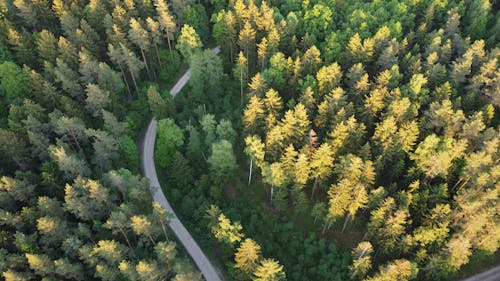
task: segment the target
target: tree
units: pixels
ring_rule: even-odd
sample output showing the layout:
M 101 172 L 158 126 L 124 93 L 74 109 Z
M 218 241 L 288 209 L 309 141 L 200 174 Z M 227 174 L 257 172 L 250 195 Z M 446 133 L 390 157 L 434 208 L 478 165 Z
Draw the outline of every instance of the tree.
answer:
M 148 238 L 150 242 L 154 245 L 156 244 L 155 241 L 157 230 L 156 226 L 152 224 L 151 220 L 147 217 L 143 215 L 137 215 L 131 217 L 131 224 L 130 224 L 132 229 L 136 234 L 140 236 L 142 235 Z
M 349 219 L 354 217 L 358 209 L 365 207 L 368 202 L 368 189 L 373 184 L 375 177 L 375 173 L 373 165 L 371 161 L 364 161 L 359 157 L 352 155 L 348 155 L 341 161 L 339 169 L 341 169 L 340 180 L 337 184 L 332 184 L 328 192 L 329 200 L 329 219 L 347 214 L 342 231 L 344 231 Z
M 236 51 L 237 33 L 236 26 L 236 20 L 232 11 L 230 10 L 226 12 L 224 11 L 219 11 L 216 15 L 215 22 L 213 26 L 213 36 L 216 41 L 220 46 L 224 46 L 223 50 L 225 49 L 229 49 L 229 53 L 230 61 L 233 62 L 234 60 L 234 55 Z
M 211 205 L 206 211 L 205 217 L 209 220 L 208 226 L 216 239 L 227 244 L 232 248 L 235 243 L 240 242 L 244 235 L 241 231 L 242 231 L 242 227 L 240 223 L 236 222 L 232 223 L 220 210 L 217 206 Z
M 154 223 L 160 223 L 166 241 L 170 241 L 169 240 L 167 232 L 166 227 L 170 220 L 174 218 L 173 214 L 169 213 L 157 202 L 153 202 L 153 211 L 151 217 Z
M 318 180 L 323 180 L 327 178 L 333 171 L 333 164 L 334 156 L 332 147 L 327 143 L 323 143 L 316 151 L 313 155 L 311 161 L 310 165 L 311 169 L 311 174 L 315 179 L 311 194 L 311 198 L 313 197 Z
M 418 269 L 415 264 L 405 259 L 398 259 L 388 263 L 387 265 L 382 266 L 379 272 L 375 276 L 370 278 L 364 279 L 364 281 L 384 281 L 397 280 L 406 281 L 415 279 L 418 273 Z
M 92 84 L 88 84 L 86 88 L 86 92 L 87 96 L 86 101 L 86 109 L 91 112 L 94 117 L 98 117 L 102 114 L 102 110 L 108 106 L 110 102 L 110 93 L 106 91 L 101 90 L 98 85 Z
M 123 210 L 119 209 L 115 211 L 112 211 L 108 219 L 104 225 L 105 228 L 112 229 L 113 233 L 117 230 L 124 238 L 126 242 L 129 247 L 129 249 L 133 249 L 133 248 L 130 242 L 127 234 L 127 230 L 130 228 L 129 223 L 129 218 L 126 213 Z
M 253 274 L 254 276 L 253 281 L 276 281 L 285 280 L 286 276 L 283 270 L 283 266 L 279 264 L 277 260 L 271 259 L 263 259 L 255 270 Z
M 140 49 L 144 64 L 148 74 L 148 76 L 151 80 L 152 78 L 148 65 L 146 58 L 145 50 L 148 50 L 151 44 L 149 35 L 148 31 L 144 29 L 139 21 L 135 18 L 131 18 L 130 21 L 129 38 L 133 44 L 135 44 Z
M 252 133 L 258 129 L 262 123 L 264 115 L 264 105 L 262 100 L 255 95 L 250 98 L 250 100 L 245 109 L 243 115 L 243 122 L 246 130 Z
M 156 86 L 152 85 L 148 88 L 147 92 L 147 96 L 150 109 L 153 114 L 156 118 L 162 118 L 166 117 L 167 109 L 167 105 L 165 101 L 158 92 Z
M 56 64 L 56 59 L 58 55 L 57 50 L 57 46 L 58 42 L 54 35 L 54 34 L 47 30 L 43 29 L 39 34 L 40 37 L 38 39 L 36 43 L 37 43 L 37 48 L 39 55 L 41 59 L 49 62 L 52 64 Z
M 234 172 L 236 169 L 236 159 L 234 155 L 233 148 L 232 144 L 223 139 L 219 141 L 212 144 L 212 153 L 207 161 L 210 166 L 210 171 L 216 183 L 224 183 L 230 180 L 234 176 Z
M 270 202 L 272 203 L 273 196 L 274 192 L 274 187 L 280 188 L 285 182 L 285 176 L 283 170 L 282 164 L 279 162 L 275 162 L 271 164 L 263 166 L 262 171 L 263 181 L 271 185 L 270 196 Z
M 245 137 L 245 142 L 246 146 L 245 149 L 245 153 L 249 156 L 250 160 L 249 175 L 248 181 L 248 185 L 250 185 L 252 177 L 253 162 L 255 161 L 258 167 L 262 167 L 264 159 L 265 154 L 264 145 L 258 136 L 253 135 Z
M 43 277 L 49 275 L 49 276 L 55 272 L 54 264 L 52 260 L 47 255 L 41 254 L 42 255 L 36 254 L 32 254 L 26 253 L 25 255 L 29 265 L 32 270 L 34 270 L 36 274 Z
M 234 69 L 233 74 L 234 76 L 239 78 L 240 84 L 240 103 L 242 106 L 243 102 L 243 89 L 247 82 L 248 78 L 248 61 L 244 54 L 240 51 L 236 60 L 236 65 Z
M 109 190 L 98 182 L 90 179 L 86 179 L 79 177 L 71 184 L 66 184 L 65 191 L 65 208 L 76 217 L 82 220 L 89 221 L 97 219 L 101 219 L 108 216 L 109 206 L 112 197 L 109 193 Z
M 127 78 L 125 72 L 125 60 L 120 49 L 109 43 L 108 48 L 108 55 L 111 61 L 115 63 L 119 68 L 121 72 L 123 80 L 124 81 L 127 88 L 127 91 L 129 95 L 129 98 L 131 98 L 131 93 Z
M 55 246 L 60 245 L 64 238 L 67 234 L 67 227 L 66 222 L 57 217 L 45 216 L 37 219 L 37 228 L 41 236 L 40 242 L 47 246 Z
M 277 115 L 280 113 L 283 106 L 283 103 L 281 98 L 278 93 L 273 89 L 269 89 L 266 93 L 264 98 L 263 101 L 268 115 L 270 114 Z
M 397 208 L 394 198 L 388 196 L 379 208 L 371 212 L 370 222 L 368 224 L 368 234 L 380 248 L 382 253 L 388 255 L 395 253 L 400 253 L 404 252 L 406 247 L 407 247 L 404 235 L 409 214 L 407 210 L 403 208 Z
M 139 75 L 140 70 L 144 67 L 143 63 L 136 57 L 134 53 L 127 48 L 124 43 L 120 43 L 121 52 L 123 56 L 123 60 L 126 66 L 128 67 L 130 75 L 134 84 L 137 93 L 139 93 L 139 90 L 137 84 L 136 79 Z
M 168 167 L 172 162 L 174 153 L 177 147 L 184 143 L 184 136 L 182 130 L 176 125 L 172 119 L 161 119 L 158 123 L 158 138 L 155 151 L 155 157 L 161 167 L 164 168 Z
M 169 7 L 166 1 L 164 0 L 157 0 L 156 2 L 155 0 L 155 5 L 158 16 L 158 20 L 161 28 L 165 34 L 169 48 L 170 53 L 172 56 L 172 49 L 171 42 L 174 38 L 174 34 L 176 30 L 177 27 L 174 19 L 169 12 Z
M 350 267 L 350 274 L 351 278 L 360 279 L 365 277 L 372 267 L 372 259 L 370 255 L 373 253 L 373 248 L 370 242 L 365 241 L 361 242 L 352 250 L 351 255 L 354 263 Z
M 145 280 L 152 281 L 157 280 L 162 278 L 163 274 L 158 265 L 155 261 L 149 261 L 141 260 L 136 266 L 136 270 L 140 280 Z
M 81 264 L 77 263 L 71 263 L 70 259 L 64 258 L 59 259 L 54 261 L 55 269 L 55 273 L 61 278 L 70 278 L 79 281 L 85 280 L 83 278 L 84 275 L 83 272 L 83 267 Z
M 203 104 L 205 105 L 208 112 L 221 112 L 222 110 L 223 101 L 229 97 L 224 96 L 224 86 L 223 82 L 225 78 L 225 75 L 223 71 L 222 62 L 221 58 L 219 57 L 210 50 L 203 50 L 205 51 L 195 53 L 191 58 L 191 76 L 189 82 L 190 89 L 189 96 L 194 103 Z
M 5 98 L 5 104 L 3 101 L 2 104 L 5 107 L 30 96 L 31 89 L 30 89 L 28 81 L 28 77 L 24 74 L 18 66 L 12 62 L 7 61 L 0 64 L 0 95 Z
M 77 155 L 68 153 L 65 148 L 61 146 L 59 147 L 54 146 L 50 145 L 49 148 L 50 155 L 53 160 L 57 163 L 60 170 L 65 173 L 65 178 L 69 180 L 74 179 L 81 175 L 82 176 L 86 176 L 90 175 L 90 170 L 88 167 L 86 162 L 78 157 Z
M 92 163 L 100 168 L 100 172 L 104 172 L 112 168 L 119 158 L 119 143 L 117 139 L 116 139 L 106 131 L 99 130 L 87 129 L 86 133 L 93 141 L 94 155 L 93 153 Z
M 243 27 L 240 31 L 238 38 L 238 44 L 240 47 L 244 52 L 245 56 L 250 64 L 252 66 L 255 58 L 255 41 L 256 33 L 250 22 L 246 21 Z
M 233 144 L 235 142 L 237 135 L 236 131 L 233 129 L 231 121 L 222 118 L 216 128 L 216 132 L 218 140 L 224 139 Z
M 316 75 L 318 81 L 319 91 L 321 95 L 325 95 L 338 86 L 341 81 L 342 77 L 342 71 L 338 63 L 334 63 L 328 66 L 324 66 L 320 68 Z
M 236 263 L 234 267 L 239 269 L 249 275 L 254 271 L 257 265 L 261 255 L 261 248 L 256 242 L 249 238 L 246 238 L 240 245 L 235 254 L 235 261 Z
M 320 50 L 315 46 L 314 45 L 311 47 L 305 52 L 303 57 L 301 61 L 302 61 L 302 67 L 304 74 L 310 74 L 312 75 L 317 72 L 318 69 L 322 63 Z
M 176 47 L 182 55 L 186 61 L 190 61 L 190 59 L 194 53 L 202 48 L 202 43 L 199 37 L 194 28 L 186 24 L 181 28 L 179 37 L 177 41 Z
M 151 42 L 154 47 L 156 56 L 158 64 L 161 68 L 162 65 L 158 48 L 158 45 L 161 45 L 162 41 L 162 35 L 159 22 L 158 22 L 154 20 L 150 17 L 149 16 L 146 20 L 148 30 L 151 37 Z
M 83 100 L 83 90 L 79 83 L 78 84 L 79 79 L 79 75 L 73 70 L 68 65 L 63 59 L 57 58 L 56 68 L 54 69 L 54 73 L 56 77 L 56 81 L 60 83 L 63 90 L 71 96 L 79 100 Z
M 128 135 L 124 135 L 120 140 L 121 153 L 120 153 L 123 157 L 125 165 L 125 166 L 133 172 L 137 172 L 138 171 L 139 159 L 139 154 L 137 146 L 133 139 Z

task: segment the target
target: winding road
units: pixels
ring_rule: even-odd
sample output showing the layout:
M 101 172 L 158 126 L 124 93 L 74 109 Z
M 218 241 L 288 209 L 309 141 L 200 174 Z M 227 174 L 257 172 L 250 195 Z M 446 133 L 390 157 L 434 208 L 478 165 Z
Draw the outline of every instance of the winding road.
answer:
M 221 275 L 211 263 L 193 238 L 176 215 L 173 209 L 167 200 L 161 188 L 157 175 L 154 160 L 154 149 L 157 132 L 157 121 L 154 117 L 150 122 L 146 133 L 143 140 L 141 165 L 144 174 L 149 180 L 150 186 L 154 192 L 153 197 L 155 201 L 160 203 L 168 212 L 173 214 L 174 218 L 169 221 L 169 226 L 182 244 L 193 260 L 206 280 L 209 281 L 222 281 Z M 178 81 L 171 91 L 171 95 L 174 96 L 185 86 L 190 77 L 190 71 L 188 70 Z M 216 54 L 221 50 L 217 47 L 211 50 Z

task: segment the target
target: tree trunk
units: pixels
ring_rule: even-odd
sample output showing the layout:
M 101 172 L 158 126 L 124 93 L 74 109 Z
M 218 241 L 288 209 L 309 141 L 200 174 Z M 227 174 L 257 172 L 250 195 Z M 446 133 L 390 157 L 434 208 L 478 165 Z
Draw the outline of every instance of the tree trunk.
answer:
M 314 195 L 317 183 L 318 177 L 317 175 L 316 177 L 312 188 L 311 199 L 312 199 Z
M 243 71 L 241 67 L 240 68 L 240 104 L 242 107 L 243 101 L 243 80 L 242 82 L 243 75 Z
M 150 241 L 152 242 L 153 246 L 156 246 L 156 244 L 154 240 L 151 235 L 147 235 Z
M 72 138 L 74 142 L 78 148 L 78 151 L 81 151 L 82 149 L 78 141 L 78 140 L 74 134 L 72 130 L 68 130 L 70 131 L 68 132 Z
M 168 45 L 170 54 L 172 59 L 173 59 L 172 49 L 170 40 L 169 35 L 168 28 L 166 31 Z
M 139 95 L 139 91 L 136 81 L 135 76 L 131 68 L 129 66 L 129 71 L 131 75 L 136 91 L 137 95 Z
M 133 249 L 129 240 L 125 232 L 122 228 L 119 228 L 120 232 L 121 232 L 125 239 L 127 244 L 131 250 Z
M 326 230 L 330 228 L 331 220 L 332 219 L 328 218 L 327 219 L 325 222 L 322 232 L 322 234 L 325 234 Z
M 144 50 L 141 48 L 140 47 L 142 57 L 146 68 L 149 79 L 152 80 L 152 78 L 148 65 L 145 55 Z
M 132 97 L 129 84 L 127 79 L 123 68 L 121 64 L 119 63 L 118 65 L 121 71 L 123 79 L 125 83 L 129 97 L 129 99 L 132 99 Z
M 350 216 L 350 214 L 348 214 L 343 225 L 343 227 L 341 233 L 343 233 L 348 223 Z
M 166 241 L 169 241 L 168 235 L 167 235 L 165 223 L 162 221 L 160 221 L 162 228 Z
M 271 206 L 272 204 L 273 195 L 274 189 L 274 185 L 271 185 L 271 189 L 270 200 Z
M 248 181 L 248 185 L 249 187 L 251 183 L 252 173 L 253 163 L 253 159 L 250 159 L 249 175 Z
M 158 63 L 160 67 L 162 66 L 160 57 L 158 49 L 157 44 L 153 45 L 155 46 L 155 52 L 157 57 Z

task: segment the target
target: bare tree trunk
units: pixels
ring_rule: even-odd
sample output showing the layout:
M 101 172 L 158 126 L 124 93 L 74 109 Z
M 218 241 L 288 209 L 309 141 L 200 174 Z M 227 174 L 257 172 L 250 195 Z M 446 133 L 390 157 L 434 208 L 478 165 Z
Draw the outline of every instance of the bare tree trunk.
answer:
M 240 68 L 240 104 L 242 107 L 243 101 L 243 80 L 242 82 L 243 75 L 243 71 L 241 67 Z
M 152 78 L 148 65 L 145 55 L 144 50 L 141 48 L 140 47 L 142 57 L 146 68 L 149 79 L 152 80 Z
M 350 214 L 348 214 L 344 222 L 343 227 L 341 233 L 343 233 L 348 223 L 350 216 Z
M 274 190 L 274 185 L 271 185 L 271 189 L 270 200 L 271 206 L 272 204 L 272 202 Z
M 136 81 L 135 76 L 131 68 L 129 66 L 129 71 L 131 75 L 136 91 L 137 95 L 139 95 L 139 91 Z
M 151 235 L 147 235 L 150 241 L 152 242 L 153 246 L 156 246 L 156 244 L 154 240 Z
M 162 221 L 160 221 L 162 228 L 166 241 L 169 241 L 168 235 L 167 235 L 165 223 Z
M 166 31 L 168 45 L 170 54 L 173 59 L 173 56 L 171 44 L 169 36 L 168 28 Z
M 120 232 L 121 232 L 125 239 L 127 244 L 131 250 L 133 249 L 129 240 L 125 232 L 122 228 L 119 228 Z
M 326 230 L 330 228 L 331 223 L 331 219 L 330 218 L 326 218 L 328 219 L 326 220 L 322 231 L 322 234 L 325 234 Z
M 317 175 L 316 177 L 312 188 L 311 199 L 312 199 L 314 195 L 317 183 L 318 177 Z
M 132 99 L 132 97 L 129 84 L 127 79 L 123 68 L 121 64 L 120 63 L 118 64 L 122 74 L 123 79 L 125 83 L 129 97 L 129 99 Z
M 69 130 L 69 133 L 77 147 L 78 147 L 78 151 L 81 151 L 82 149 L 77 138 L 76 137 L 73 131 L 71 130 Z
M 157 57 L 158 63 L 160 67 L 162 66 L 160 57 L 158 49 L 157 44 L 153 45 L 155 46 L 155 52 Z
M 248 186 L 250 186 L 251 182 L 252 175 L 253 163 L 253 159 L 250 159 L 250 163 L 249 174 L 248 182 Z

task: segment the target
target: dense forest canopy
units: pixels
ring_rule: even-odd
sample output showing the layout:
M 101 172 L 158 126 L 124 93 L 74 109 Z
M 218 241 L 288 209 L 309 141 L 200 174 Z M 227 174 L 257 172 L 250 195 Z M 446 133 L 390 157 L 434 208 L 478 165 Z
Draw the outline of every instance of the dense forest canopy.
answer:
M 500 244 L 500 69 L 500 2 L 485 0 L 411 0 L 395 1 L 319 0 L 196 0 L 0 0 L 0 129 L 0 272 L 5 280 L 202 280 L 167 227 L 170 215 L 152 199 L 148 181 L 139 174 L 139 145 L 150 117 L 158 118 L 155 160 L 162 187 L 182 221 L 227 280 L 455 280 L 497 263 Z M 175 98 L 169 90 L 189 67 L 191 79 Z M 219 55 L 209 49 L 219 45 Z

